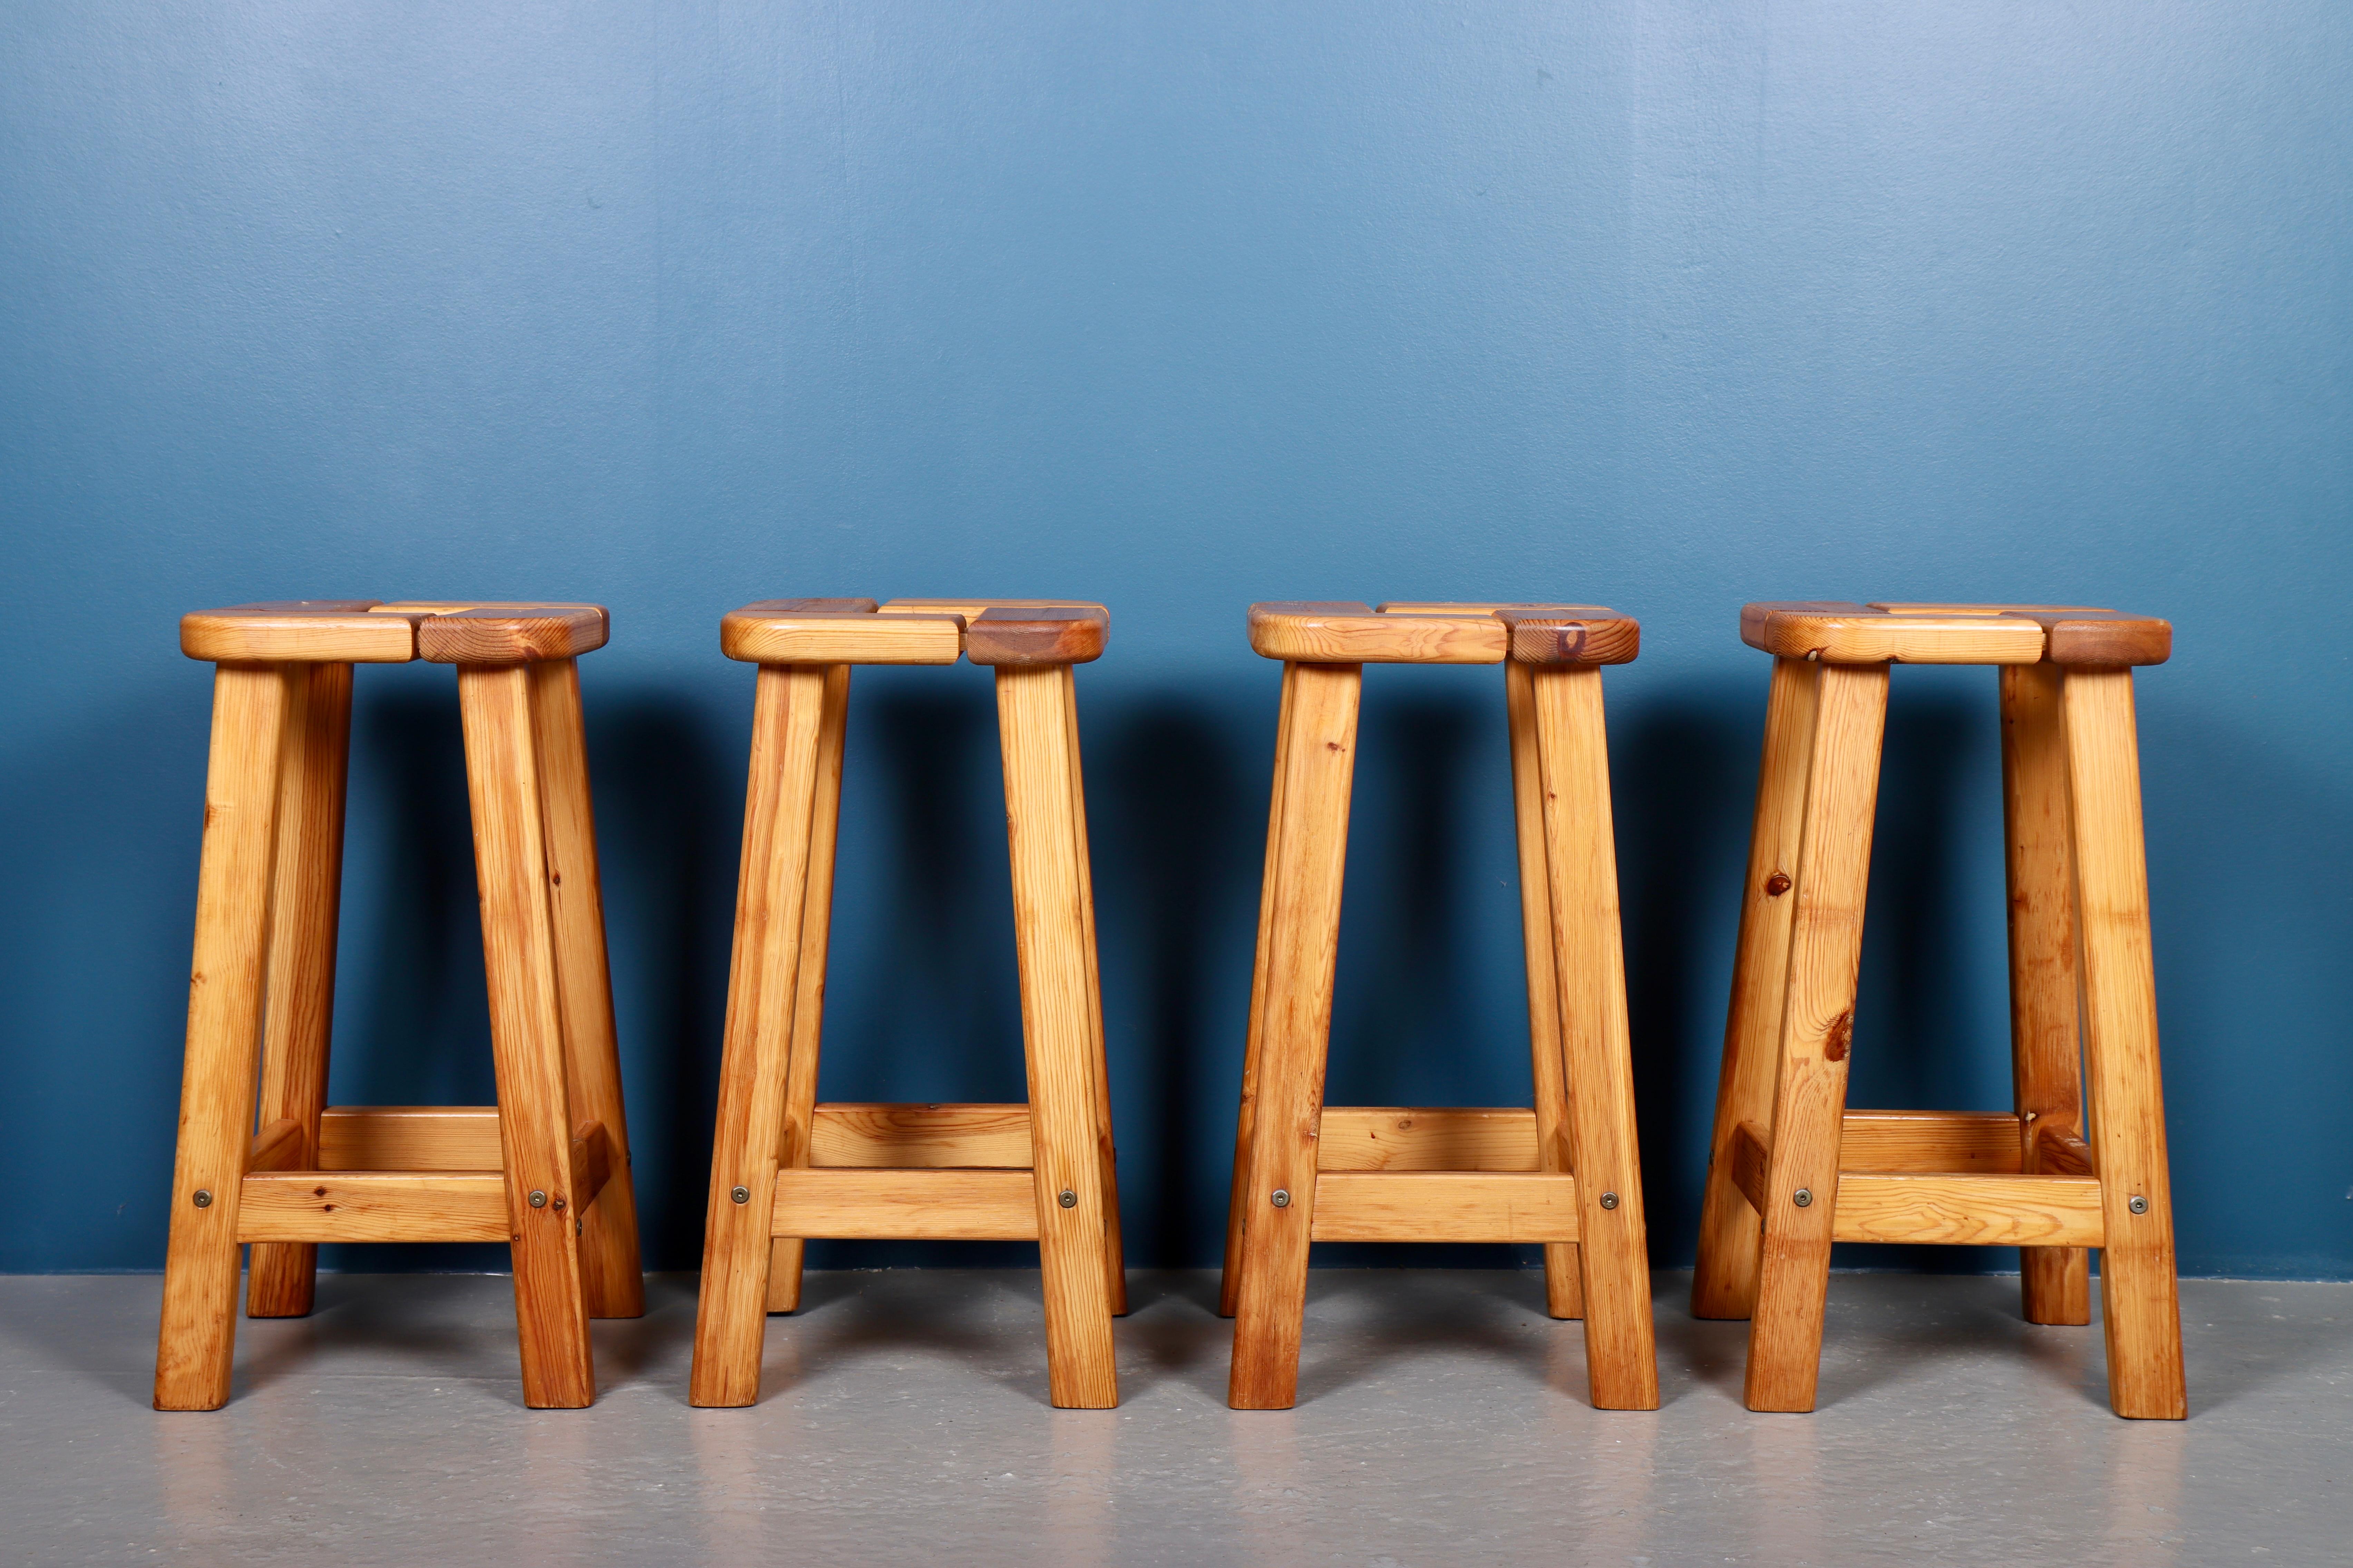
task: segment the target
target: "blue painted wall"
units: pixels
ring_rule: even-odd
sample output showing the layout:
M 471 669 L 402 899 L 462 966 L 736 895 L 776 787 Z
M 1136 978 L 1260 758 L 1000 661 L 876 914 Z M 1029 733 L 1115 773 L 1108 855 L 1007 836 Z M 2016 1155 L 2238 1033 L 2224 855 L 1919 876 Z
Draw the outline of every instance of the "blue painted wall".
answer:
M 16 4 L 0 10 L 0 1268 L 151 1268 L 160 1262 L 198 833 L 209 673 L 175 652 L 180 611 L 239 599 L 348 595 L 595 598 L 612 606 L 616 640 L 585 666 L 621 1033 L 655 1265 L 695 1257 L 725 974 L 752 679 L 716 653 L 718 614 L 769 595 L 1018 592 L 1106 599 L 1115 637 L 1082 688 L 1127 1223 L 1137 1261 L 1203 1262 L 1221 1225 L 1278 679 L 1240 635 L 1256 597 L 1532 597 L 1608 601 L 1643 617 L 1644 657 L 1609 679 L 1637 1065 L 1657 1257 L 1689 1258 L 1767 673 L 1733 628 L 1748 597 L 1977 598 L 2114 603 L 2173 617 L 2179 654 L 2140 686 L 2158 957 L 2183 1266 L 2200 1273 L 2353 1275 L 2353 690 L 2342 624 L 2353 593 L 2353 11 L 2332 0 L 1767 5 L 839 4 L 703 9 L 622 0 L 569 5 Z M 1395 669 L 1371 679 L 1331 1083 L 1338 1100 L 1494 1102 L 1527 1090 L 1496 674 Z M 1014 1096 L 1018 1041 L 987 678 L 969 668 L 860 677 L 825 1091 L 830 1099 Z M 2005 1104 L 2002 901 L 1989 674 L 1899 672 L 1855 1055 L 1858 1103 Z M 488 1099 L 480 961 L 449 674 L 423 667 L 362 672 L 333 1093 L 347 1101 Z M 346 1264 L 495 1262 L 452 1248 Z

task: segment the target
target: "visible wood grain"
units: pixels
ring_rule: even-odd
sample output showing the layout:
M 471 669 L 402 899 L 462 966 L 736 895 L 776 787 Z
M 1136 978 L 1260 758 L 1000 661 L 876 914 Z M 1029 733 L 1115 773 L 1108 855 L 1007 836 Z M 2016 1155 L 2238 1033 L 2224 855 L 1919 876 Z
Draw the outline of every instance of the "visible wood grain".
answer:
M 1033 1142 L 1033 1173 L 1048 1344 L 1050 1399 L 1059 1408 L 1109 1408 L 1118 1400 L 1112 1340 L 1106 1206 L 1098 1131 L 1096 1005 L 1087 950 L 1083 856 L 1067 706 L 1071 668 L 1065 664 L 1008 664 L 997 668 L 997 681 L 1016 938 Z
M 537 686 L 524 667 L 467 664 L 459 674 L 504 1171 L 525 1404 L 535 1408 L 585 1408 L 596 1396 L 581 1258 L 569 1197 L 571 1115 L 566 1090 L 566 1053 L 544 842 L 544 789 L 537 741 Z M 542 1205 L 527 1202 L 533 1191 L 546 1194 Z
M 2044 661 L 2059 665 L 2143 666 L 2165 663 L 2170 655 L 2171 626 L 2162 619 L 2096 607 L 2046 605 L 1936 605 L 1875 602 L 1866 607 L 1896 615 L 2000 615 L 2031 619 L 2046 630 Z
M 501 1168 L 503 1157 L 497 1106 L 477 1107 L 328 1107 L 322 1117 L 316 1168 L 326 1171 L 469 1171 Z
M 2133 687 L 2129 668 L 2071 668 L 2061 693 L 2072 802 L 2087 1075 L 2091 1103 L 2090 1143 L 2099 1173 L 2105 1219 L 2101 1285 L 2112 1407 L 2125 1417 L 2180 1419 L 2187 1415 L 2159 1059 Z M 2145 1213 L 2131 1212 L 2135 1198 L 2145 1200 Z
M 1507 629 L 1490 613 L 1431 616 L 1378 615 L 1361 603 L 1267 602 L 1250 606 L 1249 627 L 1251 647 L 1263 657 L 1294 662 L 1334 664 L 1365 663 L 1492 664 L 1503 662 L 1508 644 Z
M 272 900 L 281 748 L 290 705 L 290 678 L 275 667 L 224 664 L 216 668 L 181 1100 L 158 1343 L 154 1405 L 163 1410 L 216 1409 L 229 1393 L 239 1264 L 238 1202 L 253 1131 Z
M 744 838 L 690 1399 L 697 1406 L 747 1406 L 757 1397 L 778 1159 L 783 1138 L 786 1082 L 796 1011 L 827 678 L 822 666 L 761 666 L 758 674 Z M 735 1203 L 732 1191 L 741 1186 L 748 1201 Z
M 1544 795 L 1532 675 L 1525 662 L 1514 660 L 1505 664 L 1506 712 L 1514 807 L 1515 839 L 1520 884 L 1524 962 L 1529 1022 L 1534 1109 L 1530 1119 L 1538 1142 L 1531 1168 L 1557 1174 L 1570 1171 L 1567 1087 L 1559 1026 L 1558 973 L 1556 965 L 1544 819 Z M 1574 1243 L 1556 1242 L 1546 1245 L 1545 1271 L 1547 1314 L 1570 1321 L 1583 1317 L 1583 1266 Z M 1482 1169 L 1466 1160 L 1454 1168 Z
M 1510 630 L 1509 658 L 1515 661 L 1544 665 L 1604 666 L 1630 662 L 1640 654 L 1640 623 L 1599 605 L 1530 605 L 1501 607 L 1492 613 Z
M 1585 1335 L 1591 1399 L 1599 1409 L 1655 1409 L 1659 1399 L 1644 1211 L 1634 1107 L 1601 673 L 1596 667 L 1535 666 L 1532 669 L 1562 1043 L 1569 1104 L 1570 1160 L 1580 1205 Z
M 416 621 L 417 656 L 427 661 L 451 664 L 509 665 L 547 659 L 569 659 L 603 647 L 610 635 L 607 611 L 595 605 L 494 605 L 421 614 Z M 376 613 L 391 613 L 397 607 L 386 605 Z
M 964 621 L 954 615 L 875 614 L 867 600 L 865 611 L 771 607 L 822 602 L 772 601 L 745 606 L 722 618 L 722 650 L 729 658 L 757 663 L 953 665 L 962 652 Z
M 1736 948 L 1692 1296 L 1693 1315 L 1705 1320 L 1750 1318 L 1756 1299 L 1762 1234 L 1760 1212 L 1746 1203 L 1732 1179 L 1729 1153 L 1736 1131 L 1744 1121 L 1766 1125 L 1771 1119 L 1788 968 L 1789 940 L 1797 901 L 1790 894 L 1800 847 L 1818 702 L 1820 665 L 1799 659 L 1776 659 L 1771 675 L 1751 846 L 1742 893 Z
M 1322 1241 L 1571 1243 L 1582 1234 L 1577 1178 L 1558 1173 L 1398 1173 L 1335 1172 L 1320 1177 L 1312 1236 Z
M 963 642 L 966 658 L 975 665 L 1007 667 L 1067 665 L 1100 658 L 1107 640 L 1108 616 L 1096 606 L 1035 606 L 1018 608 L 997 605 L 987 609 L 967 623 Z
M 1411 1172 L 1538 1173 L 1540 1120 L 1535 1111 L 1518 1109 L 1324 1107 L 1316 1144 L 1319 1172 Z
M 1814 1405 L 1840 1168 L 1843 1103 L 1855 1005 L 1887 686 L 1886 666 L 1831 665 L 1820 669 L 1800 847 L 1789 896 L 1794 901 L 1774 1104 L 1758 1284 L 1750 1332 L 1745 1400 L 1751 1410 L 1807 1412 Z M 1804 1188 L 1813 1202 L 1800 1207 L 1793 1195 Z
M 570 1149 L 570 1188 L 575 1212 L 593 1212 L 593 1207 L 615 1173 L 614 1148 L 607 1128 L 600 1121 L 584 1121 L 575 1128 Z
M 2013 1073 L 2016 1107 L 2031 1125 L 2078 1137 L 2083 1128 L 2072 834 L 2061 696 L 2063 667 L 2049 664 L 2004 668 L 2000 673 Z M 2082 1248 L 2030 1247 L 2021 1256 L 2023 1310 L 2028 1322 L 2079 1325 L 2090 1322 L 2089 1253 Z
M 246 1167 L 248 1173 L 307 1168 L 305 1131 L 299 1121 L 288 1117 L 266 1121 L 254 1136 Z
M 1057 609 L 1089 611 L 1109 616 L 1106 607 L 1100 603 L 1068 599 L 1015 597 L 1008 598 L 892 598 L 879 606 L 882 614 L 944 614 L 959 616 L 968 623 L 994 607 L 1012 610 Z
M 1732 1186 L 1755 1213 L 1761 1216 L 1767 1205 L 1767 1174 L 1769 1168 L 1769 1147 L 1767 1140 L 1755 1121 L 1742 1121 L 1734 1131 L 1726 1154 L 1726 1178 Z
M 1288 721 L 1278 752 L 1272 886 L 1262 924 L 1269 932 L 1259 1008 L 1258 1074 L 1250 1097 L 1249 1170 L 1229 1403 L 1237 1409 L 1282 1409 L 1294 1405 L 1316 1178 L 1317 1154 L 1362 672 L 1358 665 L 1296 663 L 1289 671 Z M 1272 1205 L 1278 1189 L 1290 1195 L 1286 1206 Z
M 1040 1214 L 1030 1173 L 1019 1170 L 918 1170 L 800 1168 L 778 1170 L 774 1184 L 774 1222 L 778 1237 L 832 1238 L 908 1238 L 943 1240 L 1031 1240 L 1039 1238 Z
M 2090 1247 L 2101 1245 L 2103 1230 L 2100 1183 L 2092 1179 L 2045 1175 L 1954 1175 L 1848 1173 L 1838 1180 L 1832 1236 L 1834 1241 L 1990 1246 Z
M 2042 627 L 2031 620 L 2000 614 L 1894 615 L 1859 604 L 1827 602 L 1761 602 L 1743 606 L 1740 628 L 1744 642 L 1777 657 L 1843 663 L 2028 664 L 2042 658 L 2045 641 Z
M 1089 1064 L 1093 1082 L 1096 1145 L 1103 1200 L 1106 1270 L 1111 1310 L 1114 1316 L 1126 1315 L 1128 1308 L 1112 1106 L 1107 1070 L 1107 1043 L 1102 1006 L 1100 971 L 1081 741 L 1075 694 L 1075 678 L 1061 682 L 1083 937 L 1091 1039 Z
M 987 1168 L 1029 1170 L 1032 1155 L 1029 1108 L 1025 1104 L 910 1104 L 839 1103 L 816 1105 L 807 1165 L 828 1168 Z
M 321 1173 L 279 1172 L 248 1175 L 243 1180 L 238 1238 L 256 1243 L 314 1245 L 321 1242 L 509 1242 L 512 1238 L 506 1179 L 495 1170 L 471 1173 Z
M 332 1022 L 347 769 L 352 667 L 342 662 L 291 666 L 285 673 L 290 703 L 280 753 L 272 920 L 259 1113 L 265 1127 L 284 1118 L 295 1127 L 295 1140 L 280 1164 L 255 1169 L 312 1167 L 320 1118 L 324 1107 Z M 256 1318 L 303 1316 L 313 1307 L 316 1250 L 310 1245 L 255 1246 L 248 1267 L 248 1313 Z
M 530 665 L 535 749 L 539 762 L 548 907 L 554 937 L 570 1117 L 600 1123 L 609 1142 L 612 1175 L 599 1198 L 574 1194 L 575 1214 L 582 1221 L 578 1254 L 588 1312 L 592 1318 L 636 1318 L 645 1310 L 636 1204 L 611 991 L 577 665 L 568 658 Z
M 1841 1164 L 1845 1172 L 1996 1174 L 2016 1174 L 2021 1171 L 2021 1118 L 2002 1113 L 1849 1110 L 1843 1114 Z
M 778 1158 L 780 1168 L 799 1169 L 815 1163 L 812 1139 L 818 1077 L 847 721 L 852 669 L 847 663 L 827 666 L 816 752 L 818 773 L 813 798 L 806 892 L 803 900 L 801 942 L 786 1077 Z M 786 1235 L 772 1239 L 765 1301 L 768 1313 L 792 1312 L 799 1308 L 806 1238 Z
M 191 613 L 181 619 L 181 647 L 187 658 L 215 662 L 288 662 L 303 661 L 385 663 L 407 662 L 417 657 L 414 626 L 404 619 L 369 615 L 375 599 L 258 603 Z
M 2046 1174 L 2093 1176 L 2098 1173 L 2088 1142 L 2058 1128 L 2044 1128 L 2038 1123 L 2031 1130 L 2026 1145 L 2026 1162 L 2034 1171 Z

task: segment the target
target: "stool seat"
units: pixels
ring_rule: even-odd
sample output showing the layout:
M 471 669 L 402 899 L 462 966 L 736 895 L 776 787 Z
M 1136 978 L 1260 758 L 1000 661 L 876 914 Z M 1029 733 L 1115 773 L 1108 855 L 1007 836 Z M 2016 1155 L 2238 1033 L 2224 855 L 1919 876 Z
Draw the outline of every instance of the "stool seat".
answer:
M 728 658 L 761 664 L 951 665 L 961 657 L 981 666 L 1060 665 L 1091 662 L 1102 656 L 1107 637 L 1109 614 L 1103 605 L 1080 601 L 1033 599 L 895 599 L 884 604 L 860 598 L 806 598 L 754 602 L 722 617 L 722 649 Z
M 1251 649 L 1265 658 L 1291 662 L 1482 665 L 1506 662 L 1593 666 L 1630 662 L 1639 654 L 1639 623 L 1598 605 L 1478 603 L 1385 602 L 1378 608 L 1358 602 L 1262 602 L 1249 607 L 1249 632 Z
M 382 601 L 358 600 L 260 602 L 187 614 L 181 621 L 182 651 L 191 658 L 217 663 L 399 663 L 418 660 L 453 664 L 516 664 L 573 658 L 603 647 L 609 637 L 608 616 L 602 606 L 586 604 Z
M 1741 611 L 1741 635 L 1746 645 L 1778 657 L 1849 663 L 1898 662 L 1916 664 L 2145 666 L 2163 663 L 2170 657 L 2171 627 L 2166 620 L 2096 607 L 2059 605 L 1802 601 L 1750 603 Z

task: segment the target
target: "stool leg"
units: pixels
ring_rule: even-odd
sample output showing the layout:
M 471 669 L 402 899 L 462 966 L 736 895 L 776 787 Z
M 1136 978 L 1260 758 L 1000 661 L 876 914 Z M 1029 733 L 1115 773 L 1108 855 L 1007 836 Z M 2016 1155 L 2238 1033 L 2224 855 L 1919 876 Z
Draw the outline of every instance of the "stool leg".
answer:
M 580 1221 L 580 1260 L 590 1318 L 642 1317 L 645 1308 L 633 1179 L 617 1044 L 576 660 L 562 659 L 529 664 L 540 771 L 548 891 L 563 1025 L 567 1096 L 573 1123 L 600 1122 L 609 1143 L 609 1176 Z
M 1541 773 L 1532 680 L 1527 665 L 1507 660 L 1504 667 L 1523 917 L 1539 1171 L 1569 1173 L 1569 1111 L 1561 1039 Z M 1576 1243 L 1547 1243 L 1544 1247 L 1546 1310 L 1555 1319 L 1572 1320 L 1584 1316 L 1580 1253 Z
M 579 1241 L 570 1202 L 573 1182 L 564 1018 L 543 827 L 544 789 L 536 740 L 535 678 L 528 666 L 461 665 L 457 668 L 470 798 L 525 1404 L 535 1408 L 578 1408 L 593 1403 L 595 1389 Z
M 1316 1183 L 1317 1159 L 1362 672 L 1360 664 L 1300 664 L 1286 669 L 1289 713 L 1276 757 L 1275 843 L 1262 931 L 1265 958 L 1259 1007 L 1258 1072 L 1250 1100 L 1250 1160 L 1229 1402 L 1236 1409 L 1283 1409 L 1294 1405 Z M 1276 1191 L 1290 1194 L 1286 1206 L 1273 1206 Z
M 1743 892 L 1736 958 L 1693 1287 L 1693 1315 L 1705 1319 L 1746 1319 L 1755 1310 L 1762 1222 L 1732 1181 L 1731 1140 L 1743 1121 L 1761 1131 L 1770 1124 L 1795 900 L 1788 896 L 1799 858 L 1821 665 L 1800 659 L 1777 659 L 1772 671 L 1750 856 Z
M 1591 1397 L 1598 1409 L 1656 1409 L 1660 1402 L 1631 1070 L 1600 668 L 1548 667 L 1530 675 L 1541 778 L 1558 1024 L 1568 1092 L 1571 1157 L 1580 1210 L 1586 1338 Z
M 290 700 L 280 773 L 274 897 L 260 1084 L 259 1128 L 291 1120 L 301 1128 L 300 1142 L 281 1168 L 315 1169 L 321 1118 L 326 1102 L 343 848 L 352 671 L 348 663 L 285 666 Z M 317 1248 L 315 1243 L 256 1243 L 250 1247 L 247 1311 L 254 1318 L 302 1317 L 313 1307 Z
M 1108 1084 L 1106 1039 L 1101 1003 L 1100 972 L 1082 759 L 1073 676 L 1062 682 L 1067 747 L 1077 853 L 1080 904 L 1083 928 L 1092 1045 L 1089 1060 L 1094 1082 L 1095 1126 L 1104 1211 L 1109 1296 L 1113 1316 L 1124 1316 L 1128 1310 L 1111 1100 Z
M 998 666 L 996 674 L 1029 1100 L 1051 1403 L 1061 1408 L 1110 1408 L 1118 1401 L 1111 1325 L 1110 1268 L 1092 1033 L 1098 1003 L 1091 997 L 1082 875 L 1083 821 L 1074 816 L 1076 781 L 1068 716 L 1070 665 Z
M 762 666 L 758 674 L 741 871 L 690 1397 L 697 1406 L 740 1406 L 754 1404 L 758 1393 L 778 1154 L 782 1144 L 786 1089 L 797 996 L 827 680 L 825 666 Z
M 1271 916 L 1278 885 L 1279 850 L 1282 842 L 1284 784 L 1298 665 L 1284 664 L 1276 751 L 1263 869 L 1250 1016 L 1247 1023 L 1242 1089 L 1239 1107 L 1219 1310 L 1220 1317 L 1232 1318 L 1237 1311 L 1241 1284 L 1241 1266 L 1248 1226 L 1251 1142 L 1265 1013 L 1268 1000 L 1267 972 L 1273 931 Z
M 2129 668 L 2077 668 L 2064 676 L 2062 694 L 2072 799 L 2093 1145 L 2102 1192 L 2105 1228 L 2101 1286 L 2112 1407 L 2127 1417 L 2181 1419 L 2187 1415 L 2159 1064 L 2132 678 Z M 2135 1198 L 2146 1199 L 2144 1214 L 2131 1212 Z
M 216 668 L 181 1108 L 159 1335 L 154 1404 L 161 1410 L 215 1409 L 227 1402 L 230 1384 L 240 1252 L 237 1230 L 241 1183 L 250 1151 L 269 940 L 280 749 L 290 699 L 282 667 L 223 664 Z
M 1763 1238 L 1746 1372 L 1746 1402 L 1750 1410 L 1803 1412 L 1814 1408 L 1837 1194 L 1847 1068 L 1859 967 L 1889 667 L 1831 664 L 1820 668 L 1799 854 L 1789 897 L 1795 900 L 1767 1176 Z M 1810 1205 L 1799 1206 L 1794 1196 L 1801 1188 L 1811 1195 Z
M 2024 1136 L 2022 1171 L 2037 1172 L 2039 1138 L 2046 1131 L 2081 1138 L 2083 1126 L 2068 779 L 2061 703 L 2062 667 L 2041 664 L 2000 668 L 2009 907 L 2010 994 L 2015 1095 Z M 2090 1322 L 2089 1253 L 2083 1247 L 2021 1247 L 2023 1316 L 2031 1323 L 2081 1325 Z

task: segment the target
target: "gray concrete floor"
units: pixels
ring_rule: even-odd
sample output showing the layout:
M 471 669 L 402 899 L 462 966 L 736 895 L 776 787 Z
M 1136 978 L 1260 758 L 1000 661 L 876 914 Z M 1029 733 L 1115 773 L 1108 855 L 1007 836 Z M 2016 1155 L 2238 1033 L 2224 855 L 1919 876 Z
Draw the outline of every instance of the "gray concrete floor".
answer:
M 1207 1274 L 1136 1275 L 1135 1312 L 1118 1330 L 1124 1404 L 1114 1413 L 1058 1412 L 1048 1407 L 1035 1273 L 932 1270 L 813 1275 L 804 1313 L 769 1320 L 764 1400 L 747 1411 L 695 1411 L 685 1405 L 693 1280 L 659 1279 L 647 1319 L 596 1326 L 602 1398 L 589 1412 L 533 1413 L 519 1405 L 509 1282 L 499 1277 L 328 1277 L 311 1319 L 241 1325 L 235 1399 L 222 1413 L 159 1415 L 148 1408 L 158 1281 L 151 1278 L 0 1278 L 0 1563 L 563 1565 L 614 1563 L 2347 1563 L 2353 1549 L 2353 1286 L 2185 1281 L 2191 1420 L 2125 1423 L 2105 1410 L 2100 1331 L 2024 1325 L 2013 1279 L 1866 1275 L 1834 1279 L 1820 1409 L 1812 1416 L 1750 1415 L 1737 1402 L 1746 1325 L 1694 1321 L 1683 1310 L 1687 1276 L 1658 1279 L 1662 1411 L 1598 1413 L 1587 1405 L 1581 1327 L 1544 1319 L 1537 1276 L 1488 1271 L 1318 1271 L 1297 1410 L 1238 1414 L 1223 1407 L 1229 1336 Z

